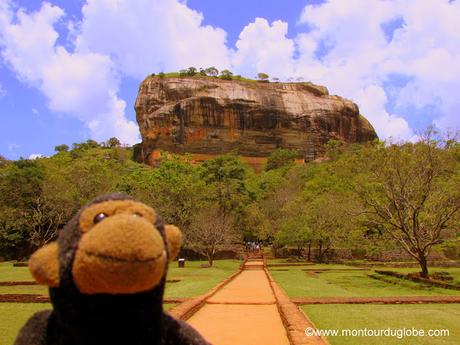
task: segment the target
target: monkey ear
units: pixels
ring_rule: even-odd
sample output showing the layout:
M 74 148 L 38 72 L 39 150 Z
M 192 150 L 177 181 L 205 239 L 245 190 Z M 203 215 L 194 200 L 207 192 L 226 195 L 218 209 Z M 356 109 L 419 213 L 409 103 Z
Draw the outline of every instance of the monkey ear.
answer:
M 42 285 L 46 285 L 50 287 L 55 287 L 59 286 L 59 271 L 58 250 L 58 246 L 56 242 L 51 242 L 36 251 L 31 257 L 29 261 L 29 268 L 33 276 L 38 283 Z
M 179 228 L 174 225 L 165 225 L 165 231 L 167 242 L 168 249 L 169 253 L 169 261 L 171 261 L 175 259 L 179 252 L 180 246 L 181 245 L 182 233 Z

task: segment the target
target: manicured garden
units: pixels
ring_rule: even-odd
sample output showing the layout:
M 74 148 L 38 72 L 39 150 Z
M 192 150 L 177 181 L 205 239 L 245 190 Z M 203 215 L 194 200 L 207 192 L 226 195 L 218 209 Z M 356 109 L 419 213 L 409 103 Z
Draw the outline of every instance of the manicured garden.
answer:
M 186 268 L 178 268 L 176 262 L 171 263 L 169 269 L 167 277 L 168 281 L 166 285 L 165 298 L 177 297 L 178 298 L 186 298 L 196 296 L 204 293 L 213 287 L 219 282 L 237 270 L 242 262 L 235 260 L 216 260 L 211 268 L 200 268 L 204 261 L 186 261 Z M 31 315 L 37 311 L 51 308 L 50 303 L 0 303 L 0 344 L 8 345 L 13 343 L 17 333 Z M 14 267 L 12 262 L 2 262 L 0 265 L 0 282 L 34 281 L 27 267 Z M 15 285 L 13 286 L 0 286 L 0 294 L 31 294 L 48 295 L 47 287 L 36 285 Z M 164 304 L 164 308 L 167 310 L 175 306 L 175 304 Z
M 360 297 L 405 296 L 442 295 L 460 295 L 460 291 L 456 290 L 451 290 L 435 287 L 423 285 L 415 282 L 402 280 L 397 278 L 385 277 L 385 281 L 378 280 L 373 278 L 374 270 L 370 269 L 357 270 L 356 267 L 341 265 L 311 265 L 307 266 L 270 267 L 270 272 L 279 285 L 287 292 L 290 297 Z M 405 269 L 391 268 L 391 270 L 412 272 L 417 269 Z M 330 271 L 313 271 L 317 269 L 330 269 Z M 444 269 L 449 272 L 457 272 L 456 269 Z M 387 266 L 386 270 L 390 270 Z
M 319 329 L 349 330 L 368 329 L 422 329 L 426 331 L 433 329 L 448 329 L 451 335 L 444 337 L 407 337 L 400 339 L 393 337 L 373 337 L 327 336 L 328 341 L 333 345 L 384 344 L 458 344 L 460 340 L 460 304 L 456 303 L 449 304 L 428 303 L 424 304 L 308 304 L 299 306 L 303 311 Z M 354 266 L 334 264 L 326 264 L 279 266 L 287 263 L 285 259 L 269 260 L 270 272 L 279 285 L 283 288 L 290 297 L 299 299 L 303 297 L 310 300 L 315 299 L 339 297 L 344 299 L 359 297 L 378 297 L 435 296 L 460 296 L 460 291 L 431 286 L 394 277 L 386 276 L 382 278 L 373 270 L 387 270 L 406 274 L 418 271 L 418 268 L 405 268 L 386 266 L 377 266 L 369 268 L 362 268 Z M 431 268 L 431 272 L 446 272 L 454 279 L 450 282 L 458 285 L 460 276 L 460 268 L 452 268 L 436 267 Z
M 13 262 L 0 262 L 0 282 L 11 281 L 29 281 L 33 280 L 29 271 L 28 267 L 15 267 L 13 266 Z
M 167 278 L 168 282 L 166 288 L 165 297 L 181 297 L 179 298 L 193 297 L 204 293 L 210 289 L 223 279 L 237 270 L 242 261 L 236 260 L 216 260 L 212 268 L 200 268 L 206 261 L 186 261 L 186 268 L 178 268 L 175 262 L 170 264 Z M 34 281 L 27 267 L 14 267 L 12 262 L 4 262 L 0 264 L 0 282 L 23 281 Z M 0 286 L 0 294 L 36 294 L 47 295 L 47 287 L 36 285 L 15 285 L 13 286 Z
M 179 282 L 171 283 L 167 283 L 165 293 L 165 297 L 193 297 L 203 294 L 213 287 L 219 282 L 239 269 L 241 261 L 235 260 L 216 260 L 211 268 L 201 268 L 200 266 L 206 263 L 203 261 L 187 261 L 184 268 L 178 268 L 176 263 L 170 264 L 167 278 L 170 280 L 180 280 Z
M 29 318 L 34 313 L 41 310 L 50 309 L 51 305 L 47 303 L 0 303 L 0 344 L 8 345 L 13 344 L 15 338 L 19 330 Z
M 330 336 L 326 339 L 333 345 L 373 345 L 388 344 L 407 345 L 411 344 L 426 345 L 454 345 L 459 343 L 460 335 L 460 304 L 434 304 L 412 305 L 336 305 L 307 305 L 300 307 L 319 329 L 336 329 L 340 330 L 351 329 L 383 329 L 387 328 L 396 329 L 422 329 L 426 331 L 433 329 L 449 329 L 449 336 L 441 337 L 407 337 L 400 339 L 392 337 L 352 337 Z

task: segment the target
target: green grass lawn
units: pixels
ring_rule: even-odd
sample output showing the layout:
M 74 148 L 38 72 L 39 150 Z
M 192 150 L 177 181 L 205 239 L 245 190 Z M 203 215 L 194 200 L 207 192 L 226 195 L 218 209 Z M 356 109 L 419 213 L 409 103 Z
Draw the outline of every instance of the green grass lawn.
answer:
M 385 344 L 410 345 L 414 344 L 421 345 L 455 345 L 460 343 L 460 304 L 427 304 L 423 305 L 315 305 L 301 306 L 302 309 L 319 329 L 384 329 L 389 327 L 393 329 L 425 329 L 448 329 L 450 334 L 448 337 L 409 337 L 401 339 L 386 337 L 328 337 L 329 342 L 333 345 L 376 345 Z
M 167 283 L 165 297 L 193 297 L 204 293 L 213 287 L 219 282 L 237 270 L 242 261 L 234 260 L 215 260 L 212 268 L 200 268 L 200 265 L 205 263 L 205 261 L 186 261 L 186 268 L 177 268 L 177 262 L 170 263 L 167 280 L 179 280 L 181 282 Z M 34 281 L 27 267 L 13 267 L 12 262 L 0 263 L 0 281 Z M 0 286 L 0 294 L 35 294 L 48 295 L 48 289 L 44 286 L 17 285 L 15 286 Z
M 459 295 L 460 291 L 446 289 L 428 286 L 410 281 L 406 281 L 396 278 L 385 277 L 385 279 L 390 280 L 392 283 L 380 281 L 369 277 L 368 274 L 372 274 L 373 270 L 343 272 L 344 271 L 334 271 L 318 273 L 313 276 L 307 274 L 307 272 L 302 271 L 302 267 L 290 267 L 288 271 L 278 271 L 274 268 L 270 270 L 273 277 L 289 296 L 294 297 L 367 297 L 390 296 L 438 295 Z M 333 265 L 336 267 L 340 265 Z
M 236 260 L 216 260 L 212 268 L 199 268 L 205 261 L 186 261 L 186 268 L 177 268 L 177 262 L 170 263 L 167 280 L 180 280 L 180 282 L 171 283 L 167 283 L 166 288 L 165 297 L 191 297 L 203 294 L 232 273 L 236 272 L 241 262 Z M 37 311 L 51 308 L 50 304 L 44 303 L 0 303 L 0 345 L 6 345 L 13 344 L 15 338 L 18 331 L 25 323 L 29 317 Z M 11 262 L 0 263 L 0 281 L 28 281 L 33 280 L 29 272 L 27 267 L 13 267 Z M 12 294 L 23 293 L 48 295 L 47 287 L 41 286 L 31 286 L 19 285 L 17 286 L 0 286 L 0 294 Z M 175 304 L 165 304 L 164 307 L 166 311 L 175 306 Z
M 31 294 L 48 295 L 48 287 L 40 285 L 16 285 L 14 286 L 0 286 L 0 294 Z
M 447 272 L 455 279 L 450 283 L 459 284 L 460 284 L 460 267 L 430 267 L 429 269 L 429 273 L 431 274 L 437 272 Z M 383 270 L 390 270 L 403 273 L 408 273 L 421 271 L 417 268 L 387 268 L 383 267 L 379 268 L 378 269 L 377 267 L 372 269 Z
M 35 312 L 46 309 L 51 309 L 51 305 L 46 303 L 0 303 L 0 344 L 5 345 L 12 345 L 19 330 Z M 163 309 L 168 310 L 175 306 L 175 304 L 165 304 Z
M 9 345 L 13 343 L 19 330 L 25 323 L 35 312 L 46 309 L 50 309 L 52 305 L 45 303 L 0 303 L 0 344 Z
M 14 267 L 13 262 L 9 261 L 10 262 L 0 262 L 0 281 L 32 281 L 34 280 L 30 273 L 28 267 Z
M 215 260 L 212 268 L 200 268 L 201 264 L 206 263 L 203 261 L 187 261 L 184 268 L 177 268 L 177 262 L 170 263 L 168 274 L 168 279 L 173 280 L 177 279 L 181 282 L 171 283 L 167 283 L 165 293 L 165 297 L 193 297 L 203 294 L 213 287 L 232 273 L 236 272 L 242 261 L 234 260 Z

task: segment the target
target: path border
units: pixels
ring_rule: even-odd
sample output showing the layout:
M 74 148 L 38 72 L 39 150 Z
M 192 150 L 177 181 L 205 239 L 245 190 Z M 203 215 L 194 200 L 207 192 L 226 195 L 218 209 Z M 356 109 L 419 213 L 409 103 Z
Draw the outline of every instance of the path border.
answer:
M 195 297 L 191 298 L 180 304 L 170 309 L 167 313 L 176 318 L 186 321 L 194 314 L 206 304 L 207 299 L 211 298 L 215 294 L 226 285 L 234 279 L 242 272 L 247 259 L 245 259 L 241 264 L 237 272 L 232 274 L 219 283 L 206 293 L 202 295 Z
M 330 344 L 325 337 L 311 336 L 306 336 L 305 331 L 307 327 L 317 328 L 307 315 L 300 310 L 291 300 L 285 292 L 281 289 L 273 278 L 265 265 L 264 267 L 264 271 L 269 281 L 270 286 L 274 294 L 277 306 L 288 336 L 291 345 L 330 345 Z
M 0 303 L 51 303 L 50 297 L 48 295 L 32 294 L 0 294 Z M 163 298 L 163 302 L 167 304 L 176 304 L 183 303 L 191 299 L 189 298 L 172 297 L 170 298 Z
M 445 296 L 398 296 L 376 297 L 303 297 L 291 298 L 292 302 L 298 305 L 325 304 L 443 304 L 460 303 L 460 296 L 450 295 Z

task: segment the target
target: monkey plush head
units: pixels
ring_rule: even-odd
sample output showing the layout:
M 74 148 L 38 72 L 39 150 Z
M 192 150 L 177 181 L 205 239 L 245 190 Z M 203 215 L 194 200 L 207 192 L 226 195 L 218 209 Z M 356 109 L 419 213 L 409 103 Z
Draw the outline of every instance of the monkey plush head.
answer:
M 64 285 L 73 282 L 80 293 L 92 295 L 97 294 L 131 294 L 149 290 L 158 285 L 165 274 L 167 261 L 175 258 L 179 249 L 181 237 L 180 229 L 172 225 L 164 225 L 153 209 L 122 194 L 114 194 L 109 196 L 98 198 L 80 211 L 61 233 L 57 242 L 51 243 L 34 253 L 29 262 L 30 269 L 37 282 L 55 288 L 60 287 L 61 280 Z
M 197 332 L 183 322 L 174 319 L 163 312 L 162 304 L 168 261 L 174 259 L 180 247 L 181 231 L 173 225 L 165 225 L 153 209 L 123 194 L 112 194 L 96 199 L 81 209 L 59 234 L 57 241 L 43 247 L 33 254 L 29 262 L 30 269 L 37 282 L 48 286 L 53 309 L 50 313 L 32 317 L 20 333 L 16 344 L 33 343 L 31 336 L 37 336 L 42 344 L 160 344 L 177 343 L 202 344 L 206 343 Z

